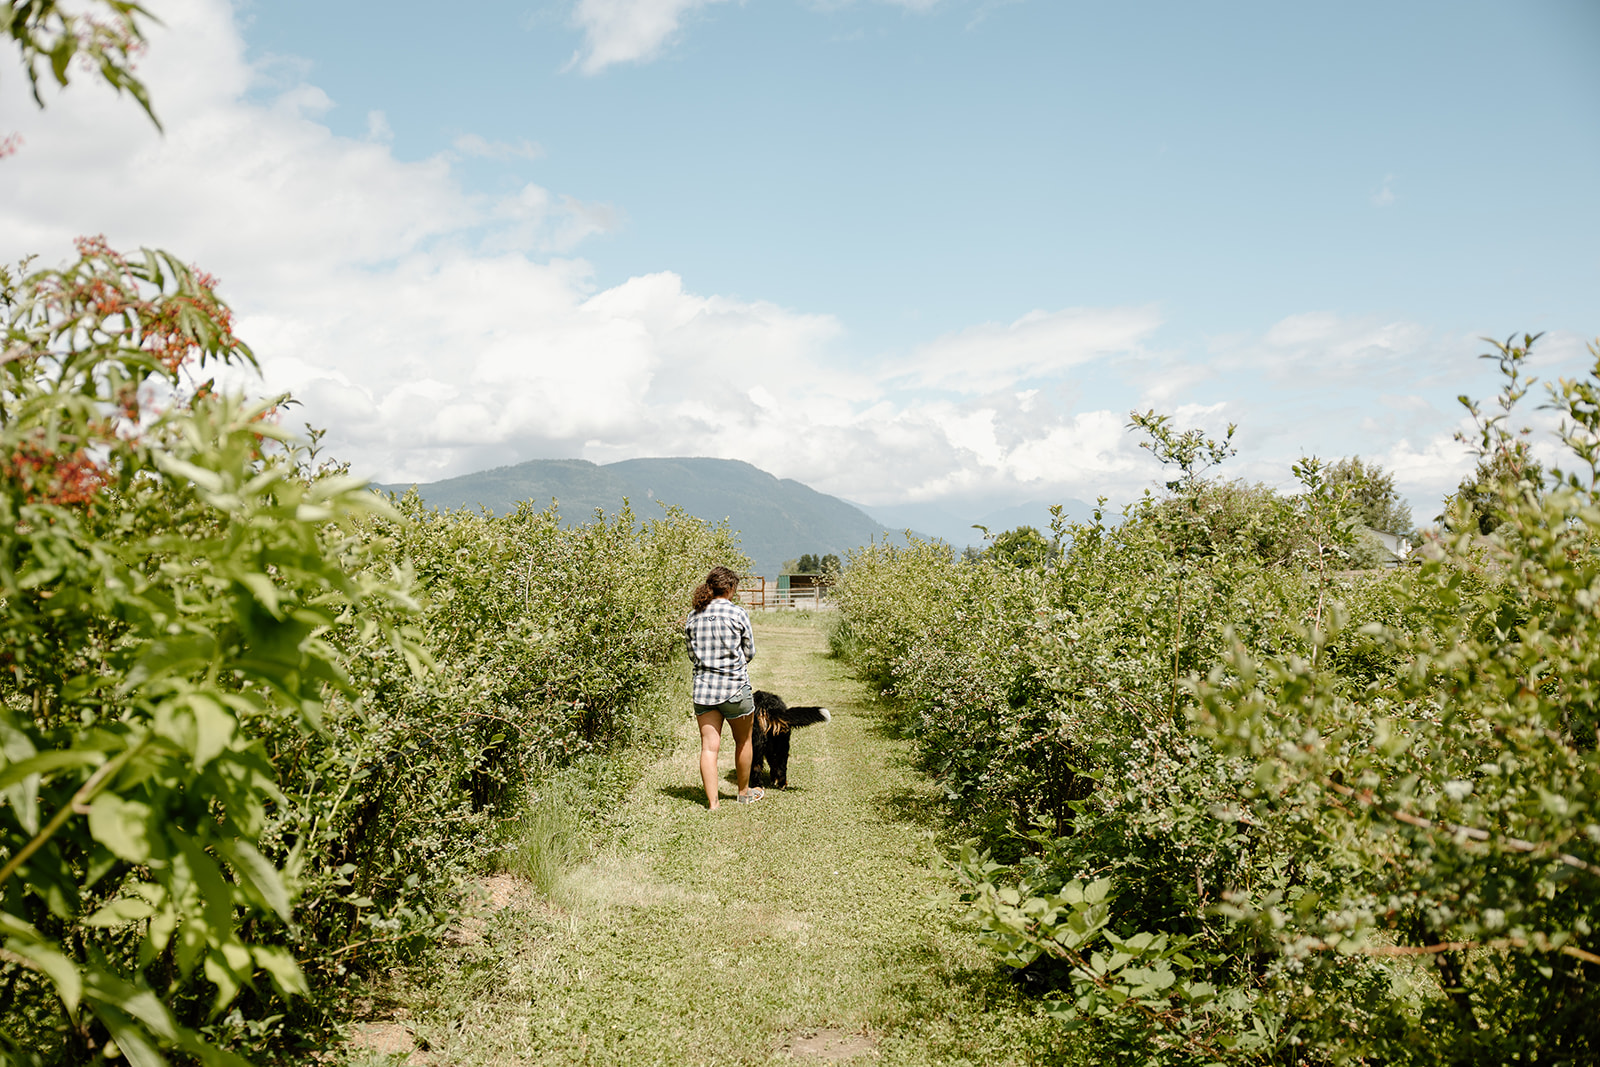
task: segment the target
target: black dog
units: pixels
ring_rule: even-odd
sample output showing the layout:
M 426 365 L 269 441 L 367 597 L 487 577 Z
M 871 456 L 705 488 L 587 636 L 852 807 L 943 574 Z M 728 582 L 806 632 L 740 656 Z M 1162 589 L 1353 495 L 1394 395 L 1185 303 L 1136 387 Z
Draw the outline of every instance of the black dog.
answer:
M 769 769 L 768 785 L 780 789 L 786 788 L 791 730 L 832 720 L 829 709 L 815 706 L 789 707 L 782 698 L 768 691 L 754 691 L 755 721 L 753 729 L 753 772 L 765 763 Z

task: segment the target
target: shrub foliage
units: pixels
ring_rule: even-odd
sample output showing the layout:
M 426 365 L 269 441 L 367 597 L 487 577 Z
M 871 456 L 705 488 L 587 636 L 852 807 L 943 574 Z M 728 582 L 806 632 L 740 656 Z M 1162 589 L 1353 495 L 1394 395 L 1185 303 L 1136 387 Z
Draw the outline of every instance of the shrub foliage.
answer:
M 499 827 L 521 815 L 531 784 L 585 753 L 604 752 L 648 729 L 653 693 L 672 656 L 687 591 L 713 562 L 740 562 L 728 532 L 671 512 L 642 524 L 630 512 L 573 529 L 531 508 L 504 517 L 427 511 L 415 498 L 385 501 L 278 426 L 280 402 L 250 402 L 198 378 L 214 369 L 253 363 L 210 279 L 158 252 L 124 256 L 91 239 L 70 267 L 0 275 L 0 1061 L 73 1064 L 116 1052 L 143 1066 L 173 1055 L 209 1064 L 240 1063 L 239 1052 L 280 1048 L 304 1022 L 305 996 L 436 936 L 461 883 L 503 845 Z
M 853 556 L 840 589 L 839 649 L 894 702 L 970 839 L 955 864 L 970 914 L 1006 961 L 1049 990 L 1047 1009 L 1101 1037 L 1107 1060 L 1142 1062 L 1586 1063 L 1598 1054 L 1600 1020 L 1600 826 L 1596 820 L 1600 678 L 1600 349 L 1593 375 L 1550 387 L 1570 468 L 1530 480 L 1525 438 L 1508 423 L 1530 385 L 1522 370 L 1532 338 L 1496 346 L 1507 387 L 1490 414 L 1473 407 L 1485 469 L 1512 473 L 1486 483 L 1499 524 L 1486 534 L 1472 506 L 1461 506 L 1412 567 L 1359 573 L 1352 481 L 1312 459 L 1296 465 L 1303 491 L 1291 495 L 1205 476 L 1232 448 L 1149 414 L 1133 419 L 1174 477 L 1117 523 L 1057 524 L 1068 551 L 1058 566 L 958 560 L 937 544 L 868 548 Z

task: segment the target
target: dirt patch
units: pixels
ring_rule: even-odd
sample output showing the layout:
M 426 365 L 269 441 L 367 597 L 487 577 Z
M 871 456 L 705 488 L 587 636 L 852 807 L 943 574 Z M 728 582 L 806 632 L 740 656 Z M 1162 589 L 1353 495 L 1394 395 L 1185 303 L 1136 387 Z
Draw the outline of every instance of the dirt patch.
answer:
M 508 907 L 531 908 L 534 898 L 533 890 L 527 883 L 509 874 L 499 874 L 479 879 L 473 898 L 468 901 L 456 918 L 455 924 L 444 935 L 453 944 L 468 944 L 479 940 L 486 928 L 488 919 L 491 915 Z
M 513 904 L 524 904 L 532 895 L 532 890 L 525 882 L 509 874 L 498 874 L 481 879 L 480 885 L 487 892 L 490 907 L 497 911 Z
M 390 1056 L 405 1055 L 404 1063 L 416 1067 L 426 1067 L 435 1063 L 434 1057 L 428 1052 L 419 1048 L 411 1029 L 400 1022 L 386 1021 L 376 1021 L 354 1024 L 351 1028 L 351 1034 L 348 1046 L 351 1050 L 369 1052 Z
M 865 1034 L 832 1028 L 826 1028 L 822 1030 L 797 1032 L 783 1045 L 781 1051 L 786 1052 L 792 1059 L 825 1062 L 839 1062 L 877 1054 L 877 1042 Z

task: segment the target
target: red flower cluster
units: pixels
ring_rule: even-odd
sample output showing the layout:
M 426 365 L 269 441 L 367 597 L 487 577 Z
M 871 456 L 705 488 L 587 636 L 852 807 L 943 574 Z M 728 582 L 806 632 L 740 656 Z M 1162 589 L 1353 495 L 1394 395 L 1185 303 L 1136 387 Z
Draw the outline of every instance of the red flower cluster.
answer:
M 102 321 L 119 316 L 137 333 L 139 346 L 152 354 L 169 374 L 174 374 L 198 351 L 220 352 L 238 347 L 232 310 L 216 297 L 217 278 L 195 268 L 189 276 L 192 284 L 173 294 L 160 293 L 148 298 L 140 293 L 138 279 L 125 258 L 110 247 L 103 235 L 78 237 L 74 243 L 83 260 L 96 260 L 110 268 L 89 274 L 77 285 L 60 291 L 57 299 L 62 309 L 90 311 Z
M 42 440 L 20 442 L 9 456 L 0 457 L 0 477 L 18 487 L 26 502 L 67 506 L 88 504 L 109 481 L 108 473 L 90 458 L 83 449 L 68 453 L 53 452 L 46 447 Z
M 217 280 L 206 272 L 196 271 L 193 275 L 197 291 L 193 294 L 177 294 L 158 301 L 145 303 L 141 323 L 142 347 L 154 354 L 169 373 L 174 373 L 198 350 L 227 350 L 237 346 L 232 310 L 215 297 Z

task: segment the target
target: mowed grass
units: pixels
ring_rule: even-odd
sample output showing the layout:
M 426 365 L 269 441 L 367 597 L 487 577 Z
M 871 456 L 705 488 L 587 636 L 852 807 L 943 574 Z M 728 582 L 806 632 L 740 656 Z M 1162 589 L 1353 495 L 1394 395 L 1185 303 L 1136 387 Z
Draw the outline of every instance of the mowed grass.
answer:
M 697 774 L 697 735 L 685 703 L 677 748 L 648 766 L 638 782 L 614 800 L 608 841 L 565 875 L 547 900 L 529 887 L 507 893 L 432 967 L 399 992 L 397 1005 L 420 1050 L 410 1062 L 442 1064 L 747 1064 L 856 1061 L 886 1064 L 1028 1064 L 1077 1062 L 1067 1038 L 1024 997 L 935 897 L 948 887 L 926 818 L 935 801 L 858 687 L 826 653 L 825 620 L 797 613 L 758 616 L 754 682 L 796 704 L 820 703 L 833 709 L 833 722 L 795 733 L 789 787 L 749 806 L 732 803 L 732 740 L 724 733 L 722 810 L 707 812 Z

